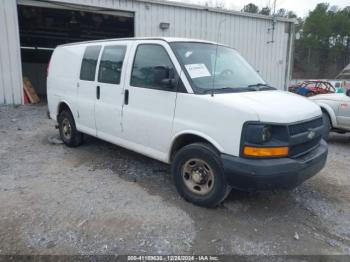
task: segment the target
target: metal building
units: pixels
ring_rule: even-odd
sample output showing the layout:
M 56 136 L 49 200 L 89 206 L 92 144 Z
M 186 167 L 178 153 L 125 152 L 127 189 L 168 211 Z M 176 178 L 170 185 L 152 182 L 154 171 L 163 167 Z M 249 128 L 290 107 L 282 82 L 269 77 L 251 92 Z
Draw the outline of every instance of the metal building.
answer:
M 256 68 L 267 82 L 280 89 L 285 89 L 290 79 L 294 32 L 294 20 L 250 14 L 166 1 L 156 0 L 0 0 L 0 104 L 23 104 L 23 95 L 22 76 L 28 77 L 40 96 L 46 96 L 46 70 L 52 50 L 56 45 L 71 42 L 96 39 L 124 37 L 163 36 L 194 38 L 209 40 L 226 44 L 235 48 Z
M 336 77 L 336 79 L 350 79 L 350 64 L 348 64 Z

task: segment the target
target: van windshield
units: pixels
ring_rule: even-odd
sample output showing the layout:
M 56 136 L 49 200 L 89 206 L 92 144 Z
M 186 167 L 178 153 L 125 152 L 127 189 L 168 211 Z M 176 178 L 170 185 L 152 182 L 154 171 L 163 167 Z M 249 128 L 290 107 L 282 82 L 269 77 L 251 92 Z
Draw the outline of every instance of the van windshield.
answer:
M 183 67 L 195 93 L 208 93 L 213 92 L 217 93 L 222 92 L 235 92 L 258 91 L 276 89 L 267 85 L 263 79 L 259 75 L 245 60 L 237 51 L 231 48 L 219 45 L 203 43 L 187 42 L 175 42 L 170 45 Z

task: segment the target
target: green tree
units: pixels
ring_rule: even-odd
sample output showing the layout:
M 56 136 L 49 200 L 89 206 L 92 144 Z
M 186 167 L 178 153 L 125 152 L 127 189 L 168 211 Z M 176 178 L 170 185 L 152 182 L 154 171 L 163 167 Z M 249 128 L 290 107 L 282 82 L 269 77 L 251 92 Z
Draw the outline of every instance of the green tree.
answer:
M 286 9 L 282 8 L 280 9 L 276 12 L 276 16 L 285 17 L 287 12 Z
M 286 17 L 289 18 L 297 18 L 297 16 L 293 11 L 289 11 L 286 13 Z
M 266 15 L 270 15 L 271 13 L 271 9 L 267 6 L 265 7 L 264 7 L 260 10 L 259 14 Z
M 305 21 L 298 20 L 299 22 L 296 28 L 297 32 L 300 37 L 295 44 L 294 76 L 297 78 L 334 78 L 339 72 L 343 68 L 350 62 L 350 6 L 340 10 L 336 5 L 331 7 L 325 3 L 319 3 L 309 14 Z
M 258 13 L 259 11 L 259 10 L 258 6 L 254 5 L 256 4 L 250 3 L 246 5 L 245 5 L 242 10 L 242 12 L 253 13 Z

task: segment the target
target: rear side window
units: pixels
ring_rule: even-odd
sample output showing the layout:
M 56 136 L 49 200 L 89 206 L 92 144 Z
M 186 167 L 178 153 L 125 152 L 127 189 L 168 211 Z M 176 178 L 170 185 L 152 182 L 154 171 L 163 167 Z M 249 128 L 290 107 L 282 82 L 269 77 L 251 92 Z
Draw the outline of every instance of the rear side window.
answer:
M 80 74 L 80 79 L 83 80 L 90 81 L 94 81 L 98 57 L 100 52 L 101 46 L 87 46 L 85 50 L 82 62 Z
M 141 87 L 155 89 L 165 89 L 163 85 L 157 81 L 157 69 L 161 67 L 167 68 L 175 74 L 175 69 L 166 51 L 162 46 L 154 44 L 144 44 L 138 46 L 135 57 L 132 72 L 130 84 L 136 87 Z
M 123 62 L 125 55 L 126 47 L 124 46 L 106 46 L 103 51 L 102 56 L 100 62 L 98 78 L 98 81 L 104 83 L 116 84 L 120 84 L 121 73 Z

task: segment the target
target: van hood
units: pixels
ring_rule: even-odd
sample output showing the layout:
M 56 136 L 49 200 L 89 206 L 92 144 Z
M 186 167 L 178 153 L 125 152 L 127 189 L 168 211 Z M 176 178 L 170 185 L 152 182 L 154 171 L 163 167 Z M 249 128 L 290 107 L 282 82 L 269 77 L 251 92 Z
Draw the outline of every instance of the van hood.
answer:
M 289 92 L 274 90 L 272 91 L 263 91 L 247 92 L 235 93 L 215 94 L 214 99 L 218 102 L 237 109 L 247 111 L 251 113 L 255 112 L 259 121 L 263 122 L 280 123 L 284 124 L 307 120 L 321 115 L 321 111 L 320 107 L 306 98 Z

